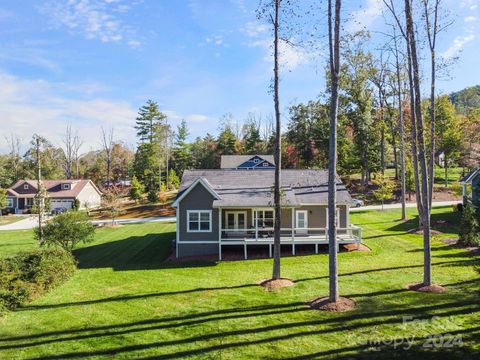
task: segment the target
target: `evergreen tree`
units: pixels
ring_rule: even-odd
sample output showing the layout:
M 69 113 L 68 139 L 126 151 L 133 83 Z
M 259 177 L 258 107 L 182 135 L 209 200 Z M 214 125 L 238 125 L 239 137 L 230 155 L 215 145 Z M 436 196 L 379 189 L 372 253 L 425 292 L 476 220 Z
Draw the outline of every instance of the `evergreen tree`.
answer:
M 143 185 L 139 182 L 135 175 L 131 180 L 130 197 L 131 200 L 138 201 L 142 199 L 145 189 Z
M 263 145 L 260 132 L 260 127 L 258 123 L 253 118 L 249 118 L 244 125 L 243 130 L 244 153 L 249 155 L 253 155 L 262 153 Z
M 180 179 L 177 175 L 174 169 L 170 169 L 169 174 L 169 179 L 170 183 L 169 184 L 172 189 L 178 189 L 180 185 Z
M 165 124 L 166 117 L 167 116 L 160 112 L 158 104 L 152 100 L 148 100 L 147 103 L 140 108 L 136 120 L 136 124 L 135 128 L 137 132 L 137 137 L 140 142 L 147 142 L 151 144 L 154 142 L 155 137 L 159 130 L 159 128 Z
M 173 152 L 174 156 L 174 167 L 178 176 L 182 176 L 184 171 L 191 166 L 192 154 L 191 144 L 188 143 L 187 140 L 189 133 L 185 119 L 181 123 L 177 128 L 175 139 Z

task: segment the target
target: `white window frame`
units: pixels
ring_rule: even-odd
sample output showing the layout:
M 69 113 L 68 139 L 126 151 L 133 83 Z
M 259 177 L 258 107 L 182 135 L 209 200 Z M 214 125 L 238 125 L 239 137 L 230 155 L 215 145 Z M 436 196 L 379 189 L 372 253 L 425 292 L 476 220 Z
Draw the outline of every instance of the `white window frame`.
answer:
M 29 189 L 29 185 L 28 184 L 24 184 L 23 188 L 24 190 L 28 190 Z
M 62 190 L 70 190 L 70 184 L 68 184 L 64 183 L 63 185 L 62 183 Z
M 261 165 L 264 167 L 267 167 L 271 165 L 267 162 L 265 162 Z
M 259 158 L 254 158 L 254 163 L 257 164 L 261 161 Z
M 336 225 L 337 229 L 342 227 L 340 225 L 341 223 L 341 210 L 339 206 L 337 206 L 336 209 Z M 326 226 L 324 227 L 328 228 L 329 222 L 328 206 L 327 208 L 326 206 Z
M 187 232 L 192 233 L 205 233 L 212 232 L 212 210 L 187 210 Z M 200 229 L 200 225 L 201 213 L 208 213 L 209 215 L 209 229 L 207 230 L 202 230 Z M 190 229 L 190 213 L 194 213 L 198 214 L 198 230 Z
M 253 209 L 252 214 L 252 223 L 254 227 L 257 227 L 257 220 L 255 216 L 259 212 L 271 211 L 273 214 L 273 223 L 272 228 L 274 227 L 275 221 L 275 209 L 271 208 L 259 208 L 257 209 Z M 262 218 L 265 219 L 265 216 Z M 258 219 L 258 216 L 257 217 Z
M 6 207 L 9 208 L 13 208 L 14 204 L 14 199 L 12 198 L 8 198 L 8 196 L 6 201 L 7 201 Z
M 26 198 L 25 201 L 25 206 L 28 207 L 33 207 L 34 202 L 33 200 L 35 199 L 31 198 Z
M 226 211 L 225 214 L 225 229 L 232 230 L 229 228 L 228 227 L 228 216 L 229 214 L 233 214 L 235 218 L 234 221 L 234 226 L 232 229 L 245 230 L 247 229 L 247 211 Z M 239 214 L 243 214 L 244 216 L 245 221 L 244 226 L 243 228 L 238 227 L 238 222 L 239 224 L 238 217 Z

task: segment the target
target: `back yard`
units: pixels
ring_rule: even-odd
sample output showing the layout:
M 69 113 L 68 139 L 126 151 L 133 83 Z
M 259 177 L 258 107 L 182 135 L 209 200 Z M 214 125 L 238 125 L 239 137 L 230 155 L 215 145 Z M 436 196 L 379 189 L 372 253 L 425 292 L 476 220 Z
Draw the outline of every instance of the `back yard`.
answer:
M 341 357 L 402 358 L 438 358 L 439 352 L 452 358 L 477 358 L 480 347 L 480 307 L 478 261 L 470 252 L 443 244 L 438 237 L 455 237 L 457 217 L 449 208 L 435 208 L 433 215 L 434 228 L 442 232 L 433 243 L 434 280 L 448 288 L 444 294 L 419 293 L 406 290 L 404 285 L 420 281 L 422 276 L 422 236 L 406 233 L 415 226 L 414 222 L 398 223 L 399 210 L 352 212 L 351 222 L 363 226 L 364 243 L 372 249 L 370 253 L 342 252 L 339 256 L 340 289 L 342 294 L 358 302 L 357 310 L 347 313 L 327 313 L 310 310 L 305 302 L 328 292 L 328 258 L 326 254 L 282 258 L 283 275 L 295 281 L 295 286 L 268 293 L 256 284 L 271 275 L 271 260 L 217 262 L 163 263 L 169 253 L 175 229 L 175 224 L 140 224 L 99 230 L 95 242 L 76 251 L 80 269 L 69 281 L 31 304 L 0 318 L 0 358 L 110 358 L 113 354 L 120 358 L 182 358 L 189 357 L 233 359 L 246 358 L 337 358 Z M 0 257 L 35 246 L 30 232 L 0 232 Z

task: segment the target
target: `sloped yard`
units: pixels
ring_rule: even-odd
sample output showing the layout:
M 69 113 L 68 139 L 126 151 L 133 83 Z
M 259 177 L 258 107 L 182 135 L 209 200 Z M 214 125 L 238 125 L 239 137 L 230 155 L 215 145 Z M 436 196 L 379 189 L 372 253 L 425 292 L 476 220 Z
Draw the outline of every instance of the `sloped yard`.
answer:
M 399 217 L 399 210 L 351 213 L 351 222 L 362 225 L 365 242 L 373 251 L 368 253 L 342 252 L 339 256 L 340 287 L 342 294 L 357 301 L 358 309 L 348 313 L 326 313 L 309 310 L 305 302 L 328 292 L 328 257 L 324 254 L 296 257 L 287 257 L 282 260 L 283 275 L 296 281 L 295 286 L 268 293 L 256 284 L 271 275 L 271 259 L 223 262 L 162 263 L 169 253 L 176 225 L 154 223 L 99 230 L 95 243 L 76 251 L 80 269 L 73 278 L 37 301 L 0 319 L 0 358 L 112 358 L 155 358 L 166 359 L 190 357 L 232 359 L 257 358 L 336 358 L 352 356 L 359 358 L 438 358 L 439 354 L 460 359 L 477 358 L 480 350 L 480 307 L 478 261 L 471 253 L 433 241 L 434 276 L 437 283 L 447 286 L 448 292 L 441 294 L 417 293 L 405 289 L 405 285 L 422 280 L 422 236 L 406 233 L 417 225 L 413 221 L 402 224 L 393 220 Z M 27 233 L 0 233 L 0 255 L 35 245 Z M 455 237 L 457 216 L 448 208 L 436 208 L 433 218 L 443 237 Z

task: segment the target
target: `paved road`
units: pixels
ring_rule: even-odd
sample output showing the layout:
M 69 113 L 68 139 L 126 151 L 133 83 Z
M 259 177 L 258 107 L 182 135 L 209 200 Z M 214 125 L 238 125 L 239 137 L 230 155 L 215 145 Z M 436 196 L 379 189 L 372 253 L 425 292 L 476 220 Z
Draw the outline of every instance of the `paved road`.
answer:
M 11 224 L 0 226 L 0 230 L 24 230 L 31 229 L 35 228 L 38 224 L 38 218 L 34 216 L 29 216 L 29 217 Z M 162 222 L 175 221 L 176 217 L 147 217 L 149 218 L 125 219 L 119 219 L 115 221 L 118 224 L 130 224 L 141 223 L 158 222 Z M 105 224 L 111 223 L 111 220 L 96 220 L 91 222 L 96 225 Z
M 434 202 L 432 203 L 432 207 L 450 206 L 456 204 L 461 203 L 461 200 L 455 200 L 453 201 L 448 201 Z M 365 206 L 357 208 L 351 208 L 351 211 L 375 210 L 381 210 L 383 206 L 379 205 L 371 205 L 369 206 Z M 396 203 L 394 204 L 388 204 L 384 205 L 384 209 L 398 209 L 402 207 L 401 203 Z M 407 203 L 406 206 L 408 208 L 412 208 L 416 207 L 416 203 Z

